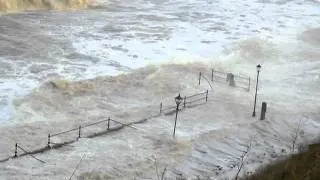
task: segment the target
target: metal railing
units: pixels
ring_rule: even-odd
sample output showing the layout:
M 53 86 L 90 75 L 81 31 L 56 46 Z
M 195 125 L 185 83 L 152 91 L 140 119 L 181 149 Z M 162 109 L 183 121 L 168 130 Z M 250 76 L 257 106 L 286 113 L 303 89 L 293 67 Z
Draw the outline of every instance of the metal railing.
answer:
M 0 162 L 5 162 L 12 158 L 17 158 L 23 156 L 28 155 L 37 160 L 43 163 L 46 163 L 32 155 L 34 154 L 41 153 L 55 148 L 59 148 L 74 142 L 84 137 L 89 138 L 102 135 L 110 132 L 119 130 L 125 127 L 131 127 L 131 124 L 135 123 L 123 123 L 119 121 L 112 119 L 109 116 L 108 118 L 87 124 L 83 124 L 65 131 L 49 134 L 48 133 L 47 140 L 47 145 L 37 149 L 29 151 L 23 148 L 21 144 L 16 143 L 14 147 L 14 154 L 7 158 L 0 160 Z M 183 100 L 179 107 L 179 111 L 187 108 L 196 106 L 208 102 L 208 96 L 209 90 L 205 90 L 207 91 L 203 92 L 186 96 L 182 96 Z M 174 104 L 166 106 L 161 102 L 160 105 L 160 112 L 157 116 L 152 116 L 145 118 L 140 122 L 143 122 L 149 118 L 157 117 L 163 114 L 166 115 L 170 115 L 176 111 L 177 105 Z M 236 87 L 247 89 L 249 92 L 250 86 L 250 77 L 239 75 L 234 75 L 234 79 L 236 82 Z M 225 83 L 229 73 L 212 69 L 211 74 L 211 81 L 213 82 L 224 79 Z M 95 129 L 89 133 L 86 134 L 82 133 L 90 128 L 88 127 L 98 126 L 100 127 Z M 60 140 L 64 138 L 68 140 L 66 140 L 59 142 L 54 142 L 58 136 Z M 201 77 L 204 74 L 200 72 L 199 75 L 199 86 L 201 82 Z M 104 123 L 104 127 L 100 125 Z M 99 129 L 99 131 L 96 130 Z
M 204 103 L 208 101 L 208 96 L 209 90 L 205 90 L 207 91 L 203 92 L 187 96 L 182 96 L 183 98 L 183 100 L 179 106 L 179 110 L 181 110 L 188 107 L 191 107 L 192 104 L 195 105 L 194 103 Z M 177 105 L 171 105 L 165 106 L 161 101 L 160 106 L 160 114 L 170 115 L 171 114 L 176 111 Z
M 13 155 L 7 158 L 0 160 L 0 162 L 4 162 L 10 160 L 8 159 L 16 158 L 28 155 L 33 158 L 43 163 L 46 163 L 32 155 L 42 153 L 51 149 L 54 149 L 62 147 L 75 142 L 82 138 L 90 138 L 103 135 L 109 132 L 116 131 L 121 129 L 125 127 L 131 127 L 131 123 L 123 123 L 119 121 L 112 119 L 109 117 L 92 123 L 82 124 L 78 126 L 64 131 L 53 133 L 49 133 L 47 136 L 47 144 L 42 147 L 36 148 L 33 150 L 28 151 L 21 146 L 24 146 L 20 143 L 16 143 L 14 147 L 14 151 Z M 180 105 L 180 110 L 184 108 L 192 107 L 188 105 L 194 105 L 198 102 L 208 102 L 208 89 L 207 91 L 187 96 L 185 96 L 181 106 Z M 162 102 L 160 105 L 160 114 L 153 116 L 148 117 L 151 118 L 159 116 L 163 113 L 167 114 L 169 112 L 176 111 L 176 105 L 171 105 L 164 108 Z M 87 133 L 83 133 L 96 125 L 96 128 Z M 145 120 L 149 118 L 144 118 L 141 122 Z M 59 142 L 56 141 L 59 139 Z M 100 125 L 103 124 L 103 126 Z
M 227 72 L 219 70 L 211 69 L 211 82 L 216 82 L 225 83 L 229 82 L 230 85 L 230 79 L 227 77 L 230 75 L 234 76 L 233 77 L 233 81 L 232 86 L 238 88 L 244 89 L 248 91 L 250 91 L 251 82 L 251 78 L 249 76 L 237 74 L 234 74 L 230 72 Z M 201 82 L 201 78 L 203 77 L 204 79 L 204 73 L 200 72 L 199 74 L 198 83 L 200 86 Z M 207 80 L 206 78 L 205 80 Z

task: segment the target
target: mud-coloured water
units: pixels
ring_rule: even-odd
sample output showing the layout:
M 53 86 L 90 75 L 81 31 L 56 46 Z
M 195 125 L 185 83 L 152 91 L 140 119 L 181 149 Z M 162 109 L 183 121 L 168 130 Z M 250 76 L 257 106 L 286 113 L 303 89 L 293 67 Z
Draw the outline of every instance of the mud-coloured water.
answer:
M 320 4 L 316 1 L 256 1 L 252 0 L 240 1 L 193 0 L 187 1 L 159 1 L 154 0 L 110 1 L 98 2 L 100 6 L 95 8 L 69 11 L 50 11 L 44 10 L 0 15 L 0 98 L 1 120 L 15 119 L 12 100 L 30 93 L 32 89 L 52 78 L 60 78 L 74 80 L 91 78 L 101 75 L 113 75 L 153 63 L 173 61 L 204 60 L 210 60 L 211 65 L 222 65 L 226 68 L 235 68 L 239 71 L 246 71 L 243 65 L 254 65 L 258 63 L 268 63 L 272 64 L 287 63 L 288 71 L 294 67 L 299 67 L 299 71 L 295 71 L 295 76 L 303 79 L 307 77 L 311 87 L 316 86 L 313 81 L 319 81 L 318 69 L 319 63 L 319 43 L 316 37 L 319 31 L 311 31 L 320 24 Z
M 165 106 L 174 103 L 173 98 L 179 92 L 184 95 L 205 91 L 208 87 L 207 83 L 197 84 L 199 71 L 208 76 L 212 68 L 250 75 L 255 82 L 256 71 L 255 67 L 258 63 L 262 64 L 258 91 L 257 110 L 263 100 L 269 104 L 265 122 L 251 117 L 255 87 L 251 85 L 251 91 L 247 92 L 215 82 L 209 92 L 209 103 L 179 112 L 176 139 L 172 139 L 173 116 L 161 116 L 149 119 L 146 123 L 134 125 L 137 129 L 128 128 L 110 135 L 92 139 L 81 138 L 78 142 L 57 150 L 35 155 L 48 163 L 44 165 L 26 156 L 0 164 L 0 179 L 63 179 L 71 175 L 82 154 L 88 154 L 76 173 L 77 178 L 102 176 L 106 179 L 156 178 L 155 167 L 155 157 L 159 162 L 159 172 L 168 166 L 167 177 L 176 177 L 181 173 L 187 177 L 206 176 L 217 178 L 234 177 L 236 160 L 241 154 L 251 135 L 257 134 L 253 150 L 246 162 L 245 171 L 250 171 L 262 164 L 281 156 L 290 154 L 292 132 L 299 122 L 303 120 L 303 132 L 299 136 L 299 142 L 308 142 L 318 135 L 320 107 L 320 44 L 319 40 L 320 6 L 319 1 L 253 0 L 236 1 L 208 0 L 120 0 L 102 1 L 94 8 L 63 11 L 42 10 L 0 15 L 0 118 L 2 127 L 0 133 L 0 159 L 13 155 L 13 144 L 17 143 L 29 150 L 45 146 L 47 142 L 47 134 L 58 132 L 110 116 L 122 122 L 131 122 L 158 113 L 159 104 L 161 100 Z M 64 138 L 54 138 L 52 142 L 61 142 Z M 96 131 L 106 128 L 102 126 L 91 129 Z M 195 63 L 183 64 L 190 61 L 199 61 Z M 166 65 L 159 65 L 143 66 L 161 63 Z

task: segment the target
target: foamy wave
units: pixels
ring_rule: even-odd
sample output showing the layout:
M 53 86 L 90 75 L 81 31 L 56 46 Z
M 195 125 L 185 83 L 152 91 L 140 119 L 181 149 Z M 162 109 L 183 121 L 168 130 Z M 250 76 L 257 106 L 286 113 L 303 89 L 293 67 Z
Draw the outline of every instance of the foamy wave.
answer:
M 149 66 L 139 69 L 137 69 L 130 73 L 116 76 L 97 77 L 97 78 L 74 82 L 65 80 L 52 80 L 44 84 L 40 87 L 36 89 L 27 97 L 15 101 L 17 119 L 26 119 L 26 121 L 41 121 L 46 117 L 48 121 L 59 119 L 94 119 L 97 115 L 106 113 L 109 117 L 112 113 L 119 118 L 124 119 L 130 114 L 137 114 L 136 118 L 131 118 L 131 120 L 147 116 L 150 111 L 157 110 L 160 102 L 162 102 L 166 105 L 174 103 L 172 97 L 176 96 L 179 91 L 185 95 L 203 91 L 209 88 L 209 84 L 203 84 L 199 87 L 197 83 L 190 84 L 190 82 L 197 82 L 197 73 L 208 70 L 204 64 L 197 63 L 183 65 L 175 64 L 169 64 L 157 66 Z M 150 110 L 151 105 L 155 106 Z
M 86 8 L 90 6 L 95 5 L 95 0 L 0 0 L 0 11 L 7 12 L 22 11 L 27 10 L 48 9 L 54 9 L 58 10 L 69 9 L 77 9 Z

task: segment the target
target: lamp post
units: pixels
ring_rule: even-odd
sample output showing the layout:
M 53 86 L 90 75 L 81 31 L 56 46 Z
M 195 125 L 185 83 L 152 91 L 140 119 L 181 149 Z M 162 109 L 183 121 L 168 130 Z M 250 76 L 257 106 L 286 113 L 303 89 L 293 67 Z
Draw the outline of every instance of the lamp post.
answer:
M 258 85 L 259 75 L 261 67 L 261 65 L 259 64 L 256 66 L 257 70 L 257 76 L 256 80 L 257 78 L 256 83 L 256 89 L 255 93 L 254 106 L 252 117 L 255 117 L 256 113 L 255 111 L 256 107 L 257 92 Z
M 176 98 L 175 96 L 175 101 L 177 106 L 176 107 L 176 111 L 175 122 L 174 126 L 173 137 L 175 137 L 175 132 L 177 119 L 179 108 L 179 106 L 183 99 L 180 95 L 180 93 Z

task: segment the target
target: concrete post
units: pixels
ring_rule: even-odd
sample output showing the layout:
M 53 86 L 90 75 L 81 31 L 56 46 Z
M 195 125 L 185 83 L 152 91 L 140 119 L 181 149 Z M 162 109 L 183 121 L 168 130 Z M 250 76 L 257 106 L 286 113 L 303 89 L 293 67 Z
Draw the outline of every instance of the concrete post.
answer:
M 226 81 L 228 82 L 230 79 L 230 75 L 233 73 L 227 73 Z
M 264 120 L 265 118 L 265 114 L 267 110 L 267 103 L 266 102 L 262 102 L 261 113 L 260 120 Z
M 232 73 L 228 73 L 227 76 L 227 81 L 229 81 L 229 86 L 230 86 L 234 87 L 235 85 L 234 75 Z

